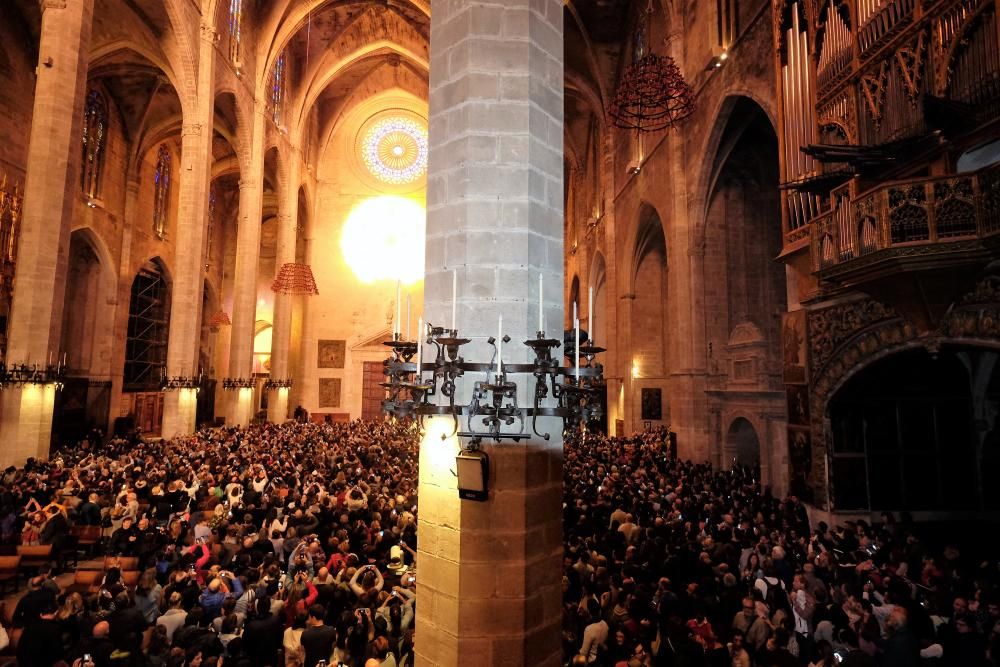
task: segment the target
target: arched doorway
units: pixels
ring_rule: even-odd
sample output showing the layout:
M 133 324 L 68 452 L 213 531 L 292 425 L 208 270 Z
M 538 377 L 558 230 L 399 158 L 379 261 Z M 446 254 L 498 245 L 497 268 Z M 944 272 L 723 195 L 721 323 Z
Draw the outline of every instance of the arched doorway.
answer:
M 1000 402 L 1000 379 L 994 371 L 996 352 L 950 345 L 933 354 L 922 348 L 900 352 L 864 367 L 835 393 L 827 405 L 831 428 L 831 486 L 834 506 L 839 510 L 867 510 L 958 511 L 997 507 L 997 495 L 989 488 L 998 471 L 998 457 L 992 454 L 997 449 L 996 407 Z M 989 419 L 976 419 L 977 412 L 985 412 Z
M 734 466 L 745 466 L 756 467 L 761 463 L 761 451 L 760 442 L 756 430 L 748 419 L 739 416 L 730 425 L 726 438 L 727 463 L 731 463 Z
M 669 400 L 667 392 L 668 360 L 667 352 L 668 282 L 667 250 L 662 222 L 655 208 L 647 204 L 640 209 L 640 216 L 633 256 L 633 296 L 629 324 L 631 328 L 632 423 L 653 426 L 669 423 Z
M 52 351 L 56 361 L 63 364 L 66 374 L 62 390 L 58 393 L 54 406 L 53 426 L 55 442 L 72 442 L 83 439 L 92 428 L 107 429 L 111 405 L 110 362 L 114 340 L 112 333 L 112 307 L 108 303 L 115 289 L 110 257 L 98 238 L 89 228 L 75 230 L 71 235 L 68 270 L 65 289 L 60 347 Z

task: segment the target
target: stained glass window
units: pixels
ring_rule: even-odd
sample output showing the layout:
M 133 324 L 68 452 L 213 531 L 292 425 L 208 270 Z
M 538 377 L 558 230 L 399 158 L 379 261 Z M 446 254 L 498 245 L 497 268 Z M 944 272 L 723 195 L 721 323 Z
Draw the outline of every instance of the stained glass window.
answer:
M 83 124 L 82 147 L 83 154 L 81 176 L 81 186 L 84 194 L 92 198 L 97 198 L 100 192 L 101 176 L 107 137 L 107 106 L 103 96 L 99 91 L 94 90 L 89 93 L 86 101 Z
M 275 124 L 280 126 L 283 118 L 283 106 L 285 98 L 286 86 L 286 58 L 283 51 L 278 57 L 273 67 L 271 79 L 270 107 L 272 118 Z
M 161 145 L 158 151 L 154 180 L 154 230 L 158 238 L 162 239 L 165 234 L 169 204 L 171 173 L 171 155 L 165 144 Z
M 242 8 L 243 0 L 230 0 L 229 19 L 229 43 L 230 59 L 235 65 L 239 65 L 241 61 L 241 36 Z
M 427 167 L 428 147 L 428 137 L 426 127 L 412 119 L 403 117 L 390 117 L 378 121 L 371 125 L 365 134 L 361 145 L 362 159 L 369 170 L 375 177 L 384 182 L 395 185 L 402 185 L 412 183 L 424 175 Z

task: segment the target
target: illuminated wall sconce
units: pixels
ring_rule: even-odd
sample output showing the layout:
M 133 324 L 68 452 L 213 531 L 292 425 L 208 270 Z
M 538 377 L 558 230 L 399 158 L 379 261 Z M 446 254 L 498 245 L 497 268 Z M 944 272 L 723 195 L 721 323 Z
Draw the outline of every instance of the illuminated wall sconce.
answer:
M 637 361 L 633 361 L 631 371 L 631 375 L 633 379 L 638 379 L 640 376 L 640 370 L 639 365 Z

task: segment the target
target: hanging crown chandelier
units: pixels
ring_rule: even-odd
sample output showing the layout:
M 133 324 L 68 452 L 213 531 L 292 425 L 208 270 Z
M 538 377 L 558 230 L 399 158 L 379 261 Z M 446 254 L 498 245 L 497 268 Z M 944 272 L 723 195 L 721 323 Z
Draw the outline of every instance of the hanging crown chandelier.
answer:
M 223 310 L 218 310 L 208 321 L 208 325 L 211 331 L 216 332 L 223 326 L 231 326 L 232 323 L 229 315 Z
M 312 296 L 319 294 L 311 268 L 308 264 L 294 263 L 285 263 L 281 267 L 271 286 L 271 291 L 279 294 Z
M 609 112 L 615 127 L 640 132 L 652 132 L 670 128 L 691 115 L 695 106 L 695 95 L 672 57 L 656 55 L 646 43 L 650 30 L 653 5 L 651 0 L 636 32 L 633 60 L 623 71 L 618 88 L 610 105 Z

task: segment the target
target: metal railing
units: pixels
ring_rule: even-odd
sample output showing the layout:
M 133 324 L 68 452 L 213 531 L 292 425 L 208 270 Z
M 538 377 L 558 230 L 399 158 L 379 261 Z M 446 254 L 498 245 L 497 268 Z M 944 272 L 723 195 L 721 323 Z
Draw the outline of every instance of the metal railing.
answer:
M 1000 168 L 995 166 L 971 173 L 891 182 L 879 186 L 852 198 L 846 185 L 833 191 L 831 209 L 813 220 L 810 228 L 813 270 L 819 272 L 887 250 L 981 238 L 1000 232 Z

